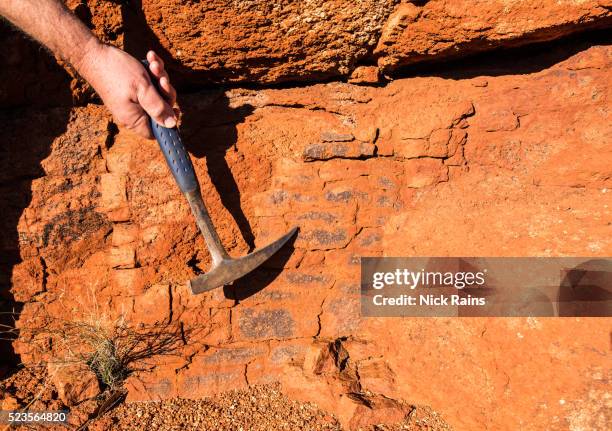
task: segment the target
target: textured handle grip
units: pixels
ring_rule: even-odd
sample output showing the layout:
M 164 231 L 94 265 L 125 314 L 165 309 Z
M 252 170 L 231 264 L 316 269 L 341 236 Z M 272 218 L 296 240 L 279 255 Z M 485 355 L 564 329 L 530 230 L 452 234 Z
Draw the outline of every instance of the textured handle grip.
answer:
M 157 141 L 169 167 L 179 187 L 184 194 L 198 189 L 198 181 L 190 158 L 181 140 L 176 128 L 169 129 L 159 125 L 154 120 L 150 119 L 150 125 L 154 136 Z
M 177 128 L 165 128 L 149 117 L 149 123 L 154 136 L 157 141 L 169 167 L 180 189 L 184 193 L 192 192 L 198 189 L 199 185 L 191 160 L 181 140 Z M 149 63 L 145 60 L 142 61 L 146 69 L 149 73 L 154 86 L 160 92 L 156 79 L 151 74 L 149 68 Z

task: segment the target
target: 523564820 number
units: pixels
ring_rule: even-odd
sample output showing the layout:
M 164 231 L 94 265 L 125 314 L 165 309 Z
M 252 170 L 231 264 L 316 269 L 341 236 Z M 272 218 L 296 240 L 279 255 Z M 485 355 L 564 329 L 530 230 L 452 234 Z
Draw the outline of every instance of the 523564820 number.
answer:
M 18 411 L 2 410 L 0 413 L 0 423 L 5 424 L 11 424 L 42 423 L 66 423 L 68 419 L 68 411 Z

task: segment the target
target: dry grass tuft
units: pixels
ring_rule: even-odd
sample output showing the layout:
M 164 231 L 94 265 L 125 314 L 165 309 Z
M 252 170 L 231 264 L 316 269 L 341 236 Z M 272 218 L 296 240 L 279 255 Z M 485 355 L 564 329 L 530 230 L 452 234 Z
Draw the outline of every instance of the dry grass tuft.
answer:
M 96 375 L 103 388 L 115 389 L 121 386 L 122 382 L 133 372 L 147 368 L 147 359 L 160 355 L 176 354 L 185 343 L 185 335 L 180 324 L 159 324 L 147 325 L 143 324 L 133 325 L 128 323 L 123 314 L 113 320 L 106 316 L 92 314 L 82 320 L 65 320 L 50 316 L 38 317 L 35 324 L 30 324 L 16 328 L 11 325 L 0 325 L 0 331 L 4 339 L 19 340 L 27 343 L 29 351 L 27 355 L 44 359 L 49 363 L 61 364 L 78 363 L 86 364 Z

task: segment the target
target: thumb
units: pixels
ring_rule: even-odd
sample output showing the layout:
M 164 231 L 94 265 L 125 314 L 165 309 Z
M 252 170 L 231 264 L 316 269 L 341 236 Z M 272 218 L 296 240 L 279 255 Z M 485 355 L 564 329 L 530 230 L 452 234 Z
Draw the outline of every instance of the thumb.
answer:
M 159 93 L 153 84 L 149 81 L 141 90 L 138 95 L 138 102 L 147 114 L 156 122 L 160 125 L 169 128 L 175 127 L 177 122 L 174 111 L 172 108 Z

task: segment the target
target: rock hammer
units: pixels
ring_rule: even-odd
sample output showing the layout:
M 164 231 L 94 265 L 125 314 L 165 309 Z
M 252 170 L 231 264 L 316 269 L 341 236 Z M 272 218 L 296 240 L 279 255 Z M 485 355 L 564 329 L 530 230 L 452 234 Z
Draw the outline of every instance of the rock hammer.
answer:
M 278 251 L 297 231 L 296 226 L 275 241 L 264 247 L 259 248 L 243 257 L 231 258 L 223 246 L 205 205 L 202 197 L 198 180 L 191 160 L 181 140 L 177 127 L 171 128 L 165 128 L 149 117 L 149 123 L 153 134 L 158 143 L 170 170 L 179 188 L 186 198 L 200 230 L 212 259 L 212 266 L 209 271 L 196 277 L 188 282 L 193 294 L 197 294 L 230 284 L 258 267 Z M 153 85 L 159 90 L 155 77 L 150 75 Z M 147 60 L 143 60 L 146 70 L 150 73 Z

